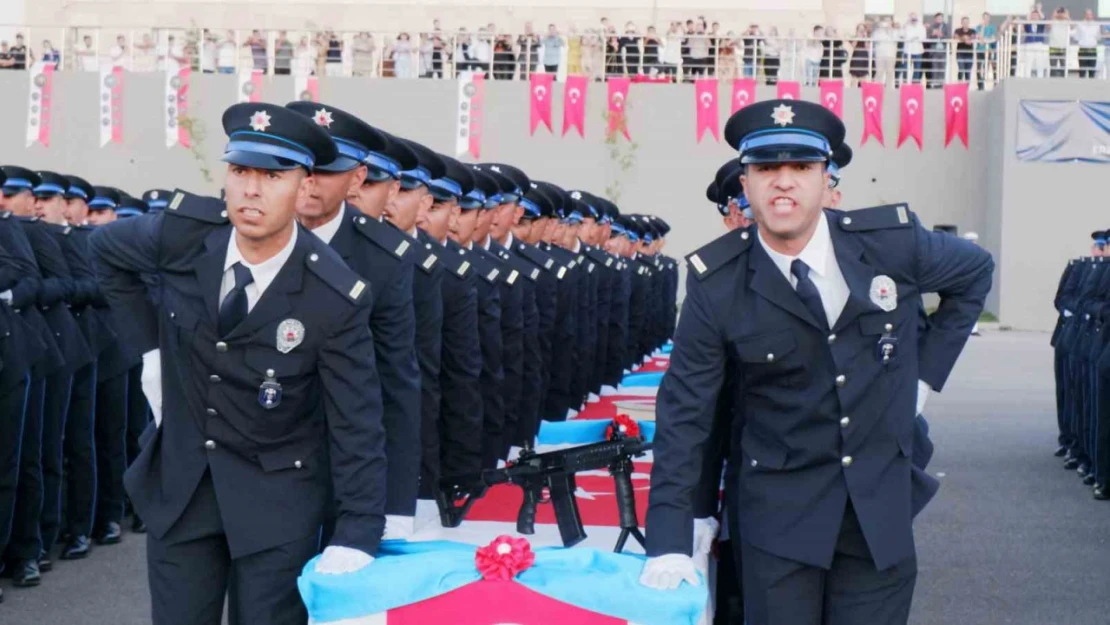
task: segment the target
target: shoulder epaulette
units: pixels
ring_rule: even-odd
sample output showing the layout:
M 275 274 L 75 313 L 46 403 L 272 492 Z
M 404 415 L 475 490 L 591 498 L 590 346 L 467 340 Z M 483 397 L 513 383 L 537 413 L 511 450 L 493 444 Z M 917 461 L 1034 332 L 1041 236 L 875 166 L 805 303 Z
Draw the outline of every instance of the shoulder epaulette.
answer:
M 586 251 L 586 255 L 592 260 L 598 264 L 608 268 L 612 268 L 615 259 L 611 256 L 602 250 L 597 248 L 590 248 Z
M 178 189 L 166 208 L 166 213 L 209 223 L 221 225 L 229 222 L 225 202 L 216 197 L 198 196 Z
M 491 254 L 477 247 L 474 249 L 468 250 L 466 254 L 472 262 L 474 269 L 483 280 L 492 284 L 496 284 L 499 278 L 503 277 L 503 271 L 499 261 Z
M 311 271 L 322 280 L 353 303 L 360 303 L 368 291 L 368 284 L 347 266 L 334 250 L 321 242 L 314 243 L 311 250 L 306 257 L 306 264 Z
M 523 243 L 516 243 L 516 250 L 529 260 L 543 269 L 554 273 L 558 271 L 558 264 L 556 260 L 545 252 L 533 246 Z
M 399 259 L 403 259 L 412 247 L 412 242 L 399 230 L 373 218 L 368 218 L 362 214 L 354 218 L 355 229 L 384 250 Z
M 869 208 L 853 210 L 840 214 L 837 219 L 837 223 L 842 230 L 850 232 L 857 232 L 896 228 L 907 228 L 912 226 L 913 220 L 907 204 L 893 204 Z
M 751 247 L 753 234 L 749 228 L 734 230 L 714 240 L 686 257 L 687 263 L 699 280 L 703 279 L 714 272 L 729 261 L 746 252 Z
M 440 248 L 440 261 L 447 271 L 453 275 L 461 279 L 466 277 L 469 273 L 471 267 L 471 263 L 467 256 L 466 251 L 460 248 L 456 251 L 449 248 Z
M 414 252 L 409 257 L 412 262 L 425 273 L 429 274 L 436 270 L 440 264 L 440 259 L 433 244 L 426 242 L 422 243 L 418 240 L 412 238 L 402 232 L 401 235 L 413 245 Z
M 8 219 L 14 214 L 10 211 L 4 210 L 6 211 L 0 211 L 0 219 Z

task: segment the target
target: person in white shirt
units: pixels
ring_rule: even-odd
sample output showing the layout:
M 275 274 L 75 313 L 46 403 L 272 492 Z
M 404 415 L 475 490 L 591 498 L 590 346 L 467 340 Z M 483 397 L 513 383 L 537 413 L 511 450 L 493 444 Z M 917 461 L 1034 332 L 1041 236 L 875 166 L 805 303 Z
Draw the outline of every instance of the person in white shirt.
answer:
M 109 62 L 112 67 L 122 67 L 125 69 L 130 69 L 130 59 L 128 52 L 125 36 L 121 35 L 116 38 L 116 44 L 110 49 L 109 56 Z
M 202 72 L 210 74 L 216 73 L 217 69 L 218 45 L 216 35 L 206 31 L 204 34 L 204 40 L 201 49 L 201 55 L 200 64 Z
M 1099 42 L 1100 24 L 1094 20 L 1094 13 L 1091 9 L 1087 9 L 1084 16 L 1084 20 L 1074 25 L 1074 35 L 1078 50 L 1079 78 L 1094 78 L 1098 55 L 1097 50 Z
M 235 72 L 237 56 L 237 49 L 235 41 L 236 37 L 234 31 L 228 31 L 224 40 L 219 43 L 217 51 L 217 71 L 222 74 L 231 74 Z
M 805 79 L 807 85 L 817 85 L 820 73 L 821 65 L 824 54 L 824 28 L 820 26 L 815 26 L 812 33 L 812 37 L 806 41 L 804 58 L 805 60 Z
M 926 30 L 916 13 L 910 13 L 907 23 L 903 26 L 902 37 L 905 41 L 904 51 L 907 76 L 911 82 L 918 82 L 921 78 L 922 59 L 924 52 L 924 40 L 926 36 Z
M 1050 76 L 1055 77 L 1065 78 L 1067 74 L 1067 48 L 1071 45 L 1072 31 L 1072 26 L 1069 15 L 1066 9 L 1060 8 L 1054 12 L 1052 23 L 1048 26 L 1049 34 Z
M 98 62 L 97 53 L 91 36 L 87 35 L 83 37 L 82 45 L 78 47 L 77 54 L 79 61 L 79 66 L 82 71 L 93 72 L 98 71 Z
M 889 19 L 884 18 L 875 30 L 872 36 L 875 52 L 875 80 L 889 86 L 894 84 L 896 63 L 898 34 L 892 28 Z

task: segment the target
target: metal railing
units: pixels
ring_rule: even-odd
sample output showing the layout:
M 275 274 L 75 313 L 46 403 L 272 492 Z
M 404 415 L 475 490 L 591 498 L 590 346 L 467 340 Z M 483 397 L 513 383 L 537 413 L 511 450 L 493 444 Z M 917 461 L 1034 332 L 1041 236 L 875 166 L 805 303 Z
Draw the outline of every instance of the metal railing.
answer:
M 676 33 L 651 35 L 587 32 L 580 34 L 499 33 L 486 31 L 410 33 L 337 31 L 287 31 L 184 29 L 138 29 L 63 27 L 7 27 L 5 31 L 22 33 L 25 47 L 12 52 L 13 41 L 0 43 L 0 69 L 23 69 L 38 61 L 53 62 L 64 71 L 98 71 L 102 64 L 117 65 L 134 72 L 155 71 L 187 66 L 198 72 L 227 73 L 254 70 L 270 75 L 384 77 L 405 78 L 452 78 L 462 71 L 484 71 L 493 80 L 523 80 L 534 72 L 584 74 L 598 80 L 626 75 L 644 81 L 687 81 L 702 77 L 734 78 L 751 77 L 770 85 L 786 79 L 812 85 L 824 78 L 844 79 L 852 84 L 867 80 L 896 85 L 917 81 L 931 87 L 962 80 L 987 89 L 1006 76 L 1108 78 L 1110 22 L 1095 22 L 1098 45 L 1090 46 L 1090 27 L 1078 22 L 1009 20 L 998 31 L 998 37 L 986 42 L 975 39 L 905 39 L 899 30 L 886 30 L 864 37 L 780 38 L 775 32 L 711 35 Z

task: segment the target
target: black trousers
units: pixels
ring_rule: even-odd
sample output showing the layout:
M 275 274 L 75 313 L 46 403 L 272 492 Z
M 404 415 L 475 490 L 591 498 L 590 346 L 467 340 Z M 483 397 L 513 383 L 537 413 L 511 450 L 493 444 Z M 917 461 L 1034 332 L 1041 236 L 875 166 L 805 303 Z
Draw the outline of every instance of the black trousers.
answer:
M 884 571 L 876 570 L 856 515 L 850 501 L 845 512 L 831 568 L 826 570 L 782 558 L 754 547 L 743 541 L 743 537 L 738 541 L 742 555 L 744 606 L 746 625 L 905 625 L 908 619 L 917 573 L 916 557 L 912 557 Z
M 63 371 L 47 377 L 42 424 L 42 503 L 40 523 L 40 532 L 43 548 L 48 550 L 56 541 L 61 529 L 63 470 L 63 441 L 70 400 L 73 378 L 69 371 Z
M 21 463 L 22 434 L 24 426 L 26 404 L 28 395 L 29 377 L 25 376 L 21 381 L 9 385 L 0 391 L 0 555 L 5 549 L 11 535 L 17 496 L 17 489 Z
M 718 554 L 715 589 L 715 596 L 714 625 L 745 625 L 744 614 L 744 604 L 741 583 L 741 572 L 739 548 L 733 546 L 740 541 L 727 540 L 718 542 Z
M 152 418 L 149 406 L 141 387 L 142 364 L 138 364 L 128 371 L 127 397 L 128 401 L 126 435 L 126 462 L 128 467 L 136 459 L 141 449 L 138 441 Z
M 297 588 L 297 579 L 305 563 L 318 552 L 319 538 L 317 534 L 257 553 L 238 558 L 231 558 L 211 477 L 206 473 L 182 516 L 161 541 L 148 534 L 147 541 L 148 580 L 151 594 L 153 625 L 221 625 L 226 596 L 230 625 L 304 625 L 308 618 Z
M 128 374 L 125 372 L 109 379 L 97 381 L 95 431 L 97 489 L 94 527 L 102 528 L 111 522 L 120 523 L 123 517 L 125 496 L 123 477 L 127 465 L 126 442 L 126 429 L 128 422 Z
M 10 561 L 38 559 L 43 547 L 40 534 L 40 526 L 43 504 L 42 433 L 46 386 L 46 378 L 31 380 L 27 398 L 22 435 L 20 466 L 15 509 L 13 517 L 11 533 L 5 558 Z
M 97 363 L 94 362 L 78 370 L 74 375 L 69 410 L 64 422 L 63 449 L 66 468 L 65 474 L 66 484 L 65 527 L 68 534 L 78 536 L 87 536 L 91 534 L 96 501 L 98 475 L 95 440 L 95 428 L 97 388 Z

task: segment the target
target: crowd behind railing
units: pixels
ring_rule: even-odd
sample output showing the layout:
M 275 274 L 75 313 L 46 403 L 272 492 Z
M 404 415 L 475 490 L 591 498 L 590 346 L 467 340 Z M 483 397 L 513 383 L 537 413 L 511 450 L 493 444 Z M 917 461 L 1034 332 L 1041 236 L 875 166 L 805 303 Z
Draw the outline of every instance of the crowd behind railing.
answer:
M 553 23 L 541 34 L 529 22 L 519 34 L 501 33 L 494 24 L 447 33 L 436 21 L 426 33 L 260 31 L 256 30 L 67 28 L 23 27 L 12 43 L 0 41 L 0 69 L 24 69 L 40 61 L 68 71 L 97 71 L 105 64 L 140 72 L 190 67 L 196 72 L 229 74 L 252 70 L 270 75 L 420 78 L 451 78 L 464 71 L 481 71 L 493 80 L 522 80 L 534 72 L 587 75 L 596 80 L 629 75 L 643 81 L 688 81 L 701 77 L 749 77 L 771 84 L 786 79 L 812 85 L 828 77 L 850 82 L 876 81 L 894 85 L 920 81 L 930 88 L 961 80 L 985 89 L 1007 76 L 1109 78 L 1110 22 L 1095 20 L 1092 10 L 1076 22 L 1061 8 L 1048 19 L 1035 8 L 1026 18 L 1007 18 L 997 26 L 991 15 L 984 13 L 976 26 L 965 16 L 953 25 L 939 12 L 927 21 L 911 13 L 902 24 L 887 16 L 861 23 L 849 37 L 820 24 L 805 34 L 752 24 L 739 34 L 702 19 L 671 23 L 664 34 L 649 26 L 643 34 L 630 22 L 620 34 L 605 19 L 598 28 L 560 32 Z M 42 48 L 34 49 L 27 41 L 43 34 Z

